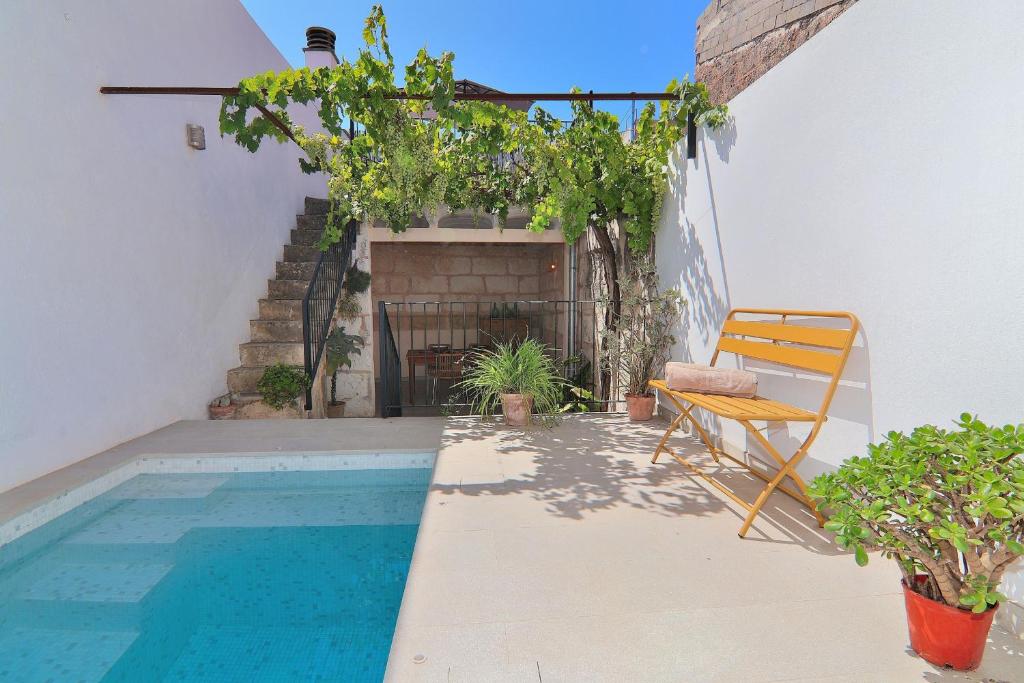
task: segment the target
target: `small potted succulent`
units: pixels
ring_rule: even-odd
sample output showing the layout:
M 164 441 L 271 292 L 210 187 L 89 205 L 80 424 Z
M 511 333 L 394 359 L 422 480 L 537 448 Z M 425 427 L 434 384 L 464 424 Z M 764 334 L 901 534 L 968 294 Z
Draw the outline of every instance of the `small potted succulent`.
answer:
M 671 331 L 680 319 L 681 309 L 685 302 L 677 288 L 659 292 L 657 273 L 651 260 L 641 259 L 636 262 L 630 272 L 620 279 L 620 312 L 614 316 L 614 328 L 608 327 L 601 333 L 605 349 L 603 361 L 610 372 L 617 373 L 620 382 L 624 387 L 628 414 L 631 421 L 646 421 L 652 418 L 656 398 L 647 385 L 664 366 L 671 347 L 677 341 Z
M 836 472 L 818 476 L 808 490 L 830 516 L 824 528 L 834 533 L 839 546 L 853 549 L 857 564 L 868 564 L 867 548 L 879 548 L 883 556 L 895 560 L 901 568 L 911 647 L 928 662 L 961 670 L 972 670 L 980 664 L 993 615 L 1003 597 L 997 590 L 1004 572 L 1024 551 L 1024 458 L 1024 425 L 992 427 L 965 413 L 952 431 L 924 425 L 909 433 L 890 432 L 882 443 L 870 445 L 867 457 L 854 457 L 844 462 Z
M 485 416 L 491 415 L 501 406 L 505 422 L 508 426 L 528 426 L 534 409 L 541 415 L 550 417 L 560 410 L 564 382 L 548 349 L 535 339 L 527 339 L 521 343 L 500 343 L 493 349 L 486 349 L 476 352 L 455 389 L 470 397 L 472 410 Z
M 347 334 L 342 327 L 336 327 L 328 336 L 325 349 L 326 357 L 326 372 L 331 376 L 330 389 L 330 397 L 326 409 L 326 415 L 330 418 L 339 418 L 344 416 L 345 402 L 337 400 L 337 372 L 342 367 L 351 368 L 354 355 L 360 355 L 365 342 L 360 335 Z

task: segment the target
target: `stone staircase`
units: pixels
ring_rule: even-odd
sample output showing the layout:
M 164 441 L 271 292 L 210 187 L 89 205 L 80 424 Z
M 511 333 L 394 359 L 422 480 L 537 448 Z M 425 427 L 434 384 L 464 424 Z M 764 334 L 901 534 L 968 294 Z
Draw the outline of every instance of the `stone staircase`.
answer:
M 227 371 L 228 394 L 210 405 L 210 418 L 215 419 L 250 419 L 272 417 L 300 417 L 298 410 L 276 411 L 262 402 L 256 386 L 266 368 L 279 362 L 302 367 L 303 360 L 302 302 L 320 254 L 317 244 L 324 228 L 327 210 L 327 200 L 307 197 L 305 201 L 305 213 L 297 217 L 297 227 L 291 231 L 291 242 L 284 246 L 283 259 L 276 264 L 276 277 L 268 281 L 268 295 L 259 301 L 259 318 L 250 321 L 250 341 L 239 346 L 240 366 Z

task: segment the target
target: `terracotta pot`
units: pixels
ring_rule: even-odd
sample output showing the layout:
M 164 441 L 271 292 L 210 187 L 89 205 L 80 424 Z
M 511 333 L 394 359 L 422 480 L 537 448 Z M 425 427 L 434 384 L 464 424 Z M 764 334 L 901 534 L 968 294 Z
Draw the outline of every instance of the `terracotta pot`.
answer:
M 328 403 L 325 408 L 325 414 L 327 418 L 340 418 L 344 417 L 346 403 L 344 401 L 334 404 Z
M 214 405 L 209 405 L 208 408 L 209 416 L 211 420 L 218 420 L 233 419 L 237 406 L 230 404 L 226 406 Z
M 912 590 L 901 580 L 904 594 L 911 648 L 925 660 L 935 665 L 964 671 L 976 669 L 980 665 L 984 652 L 988 634 L 997 608 L 991 608 L 979 614 L 966 610 L 958 609 L 930 599 Z M 927 580 L 923 575 L 915 578 L 919 583 Z
M 506 425 L 520 427 L 529 425 L 533 406 L 533 400 L 530 396 L 519 394 L 501 394 L 502 407 L 504 418 Z
M 637 422 L 648 421 L 652 419 L 655 402 L 655 395 L 646 395 L 626 394 L 627 409 L 630 421 Z

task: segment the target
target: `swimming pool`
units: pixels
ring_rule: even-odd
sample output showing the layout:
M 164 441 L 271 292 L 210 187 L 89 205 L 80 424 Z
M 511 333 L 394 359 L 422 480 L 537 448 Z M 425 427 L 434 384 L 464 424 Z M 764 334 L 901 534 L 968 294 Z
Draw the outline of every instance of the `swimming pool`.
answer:
M 431 470 L 423 467 L 402 469 L 164 474 L 139 475 L 0 548 L 0 681 L 377 681 L 383 678 Z

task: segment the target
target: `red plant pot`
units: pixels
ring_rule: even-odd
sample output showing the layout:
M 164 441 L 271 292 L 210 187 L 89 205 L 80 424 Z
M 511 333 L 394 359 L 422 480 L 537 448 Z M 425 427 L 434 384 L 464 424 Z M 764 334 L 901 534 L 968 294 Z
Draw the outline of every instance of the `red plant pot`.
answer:
M 964 671 L 976 669 L 980 664 L 984 653 L 987 637 L 997 608 L 992 608 L 978 614 L 965 610 L 958 609 L 930 599 L 910 589 L 905 582 L 901 581 L 904 592 L 911 648 L 924 659 L 932 664 Z M 919 575 L 916 580 L 919 584 L 927 578 Z
M 636 422 L 647 421 L 652 419 L 655 402 L 655 395 L 645 395 L 626 394 L 627 411 L 629 416 L 630 421 Z

